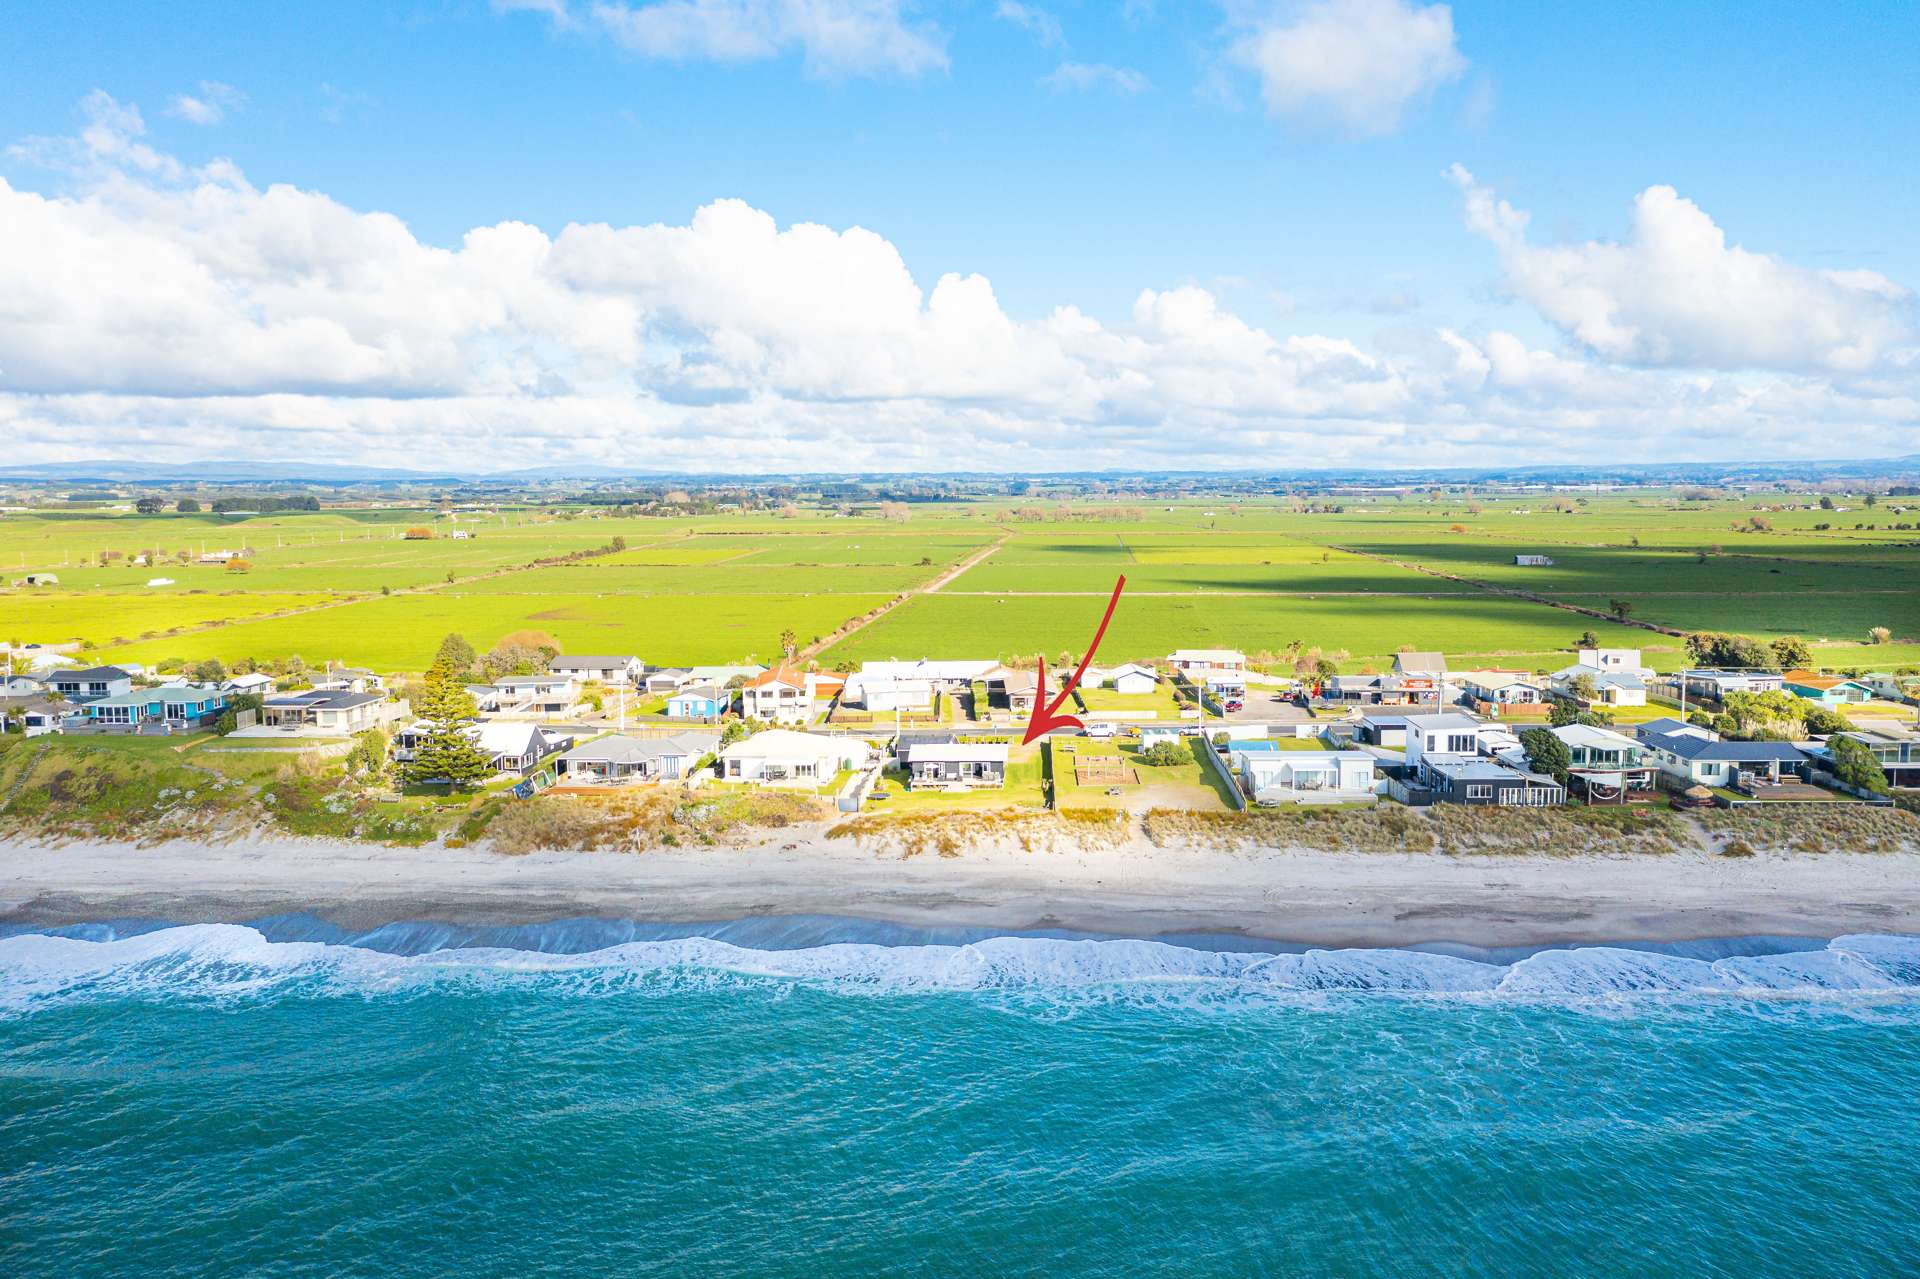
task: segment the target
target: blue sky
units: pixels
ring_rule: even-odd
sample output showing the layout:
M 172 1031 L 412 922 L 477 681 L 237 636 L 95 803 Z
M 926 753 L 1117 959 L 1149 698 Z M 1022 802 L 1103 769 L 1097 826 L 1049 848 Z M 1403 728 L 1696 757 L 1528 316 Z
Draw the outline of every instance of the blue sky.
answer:
M 957 429 L 992 466 L 1158 465 L 1169 427 L 1202 441 L 1189 464 L 1230 465 L 1249 454 L 1353 463 L 1410 443 L 1462 464 L 1516 456 L 1711 456 L 1710 433 L 1775 456 L 1846 446 L 1858 454 L 1920 451 L 1916 345 L 1920 16 L 1911 5 L 1422 4 L 1412 0 L 907 4 L 886 0 L 447 0 L 443 3 L 150 7 L 73 3 L 16 9 L 0 52 L 0 174 L 21 206 L 0 251 L 0 283 L 48 301 L 31 334 L 0 327 L 0 422 L 45 460 L 118 451 L 315 456 L 320 445 L 386 461 L 399 438 L 452 449 L 463 420 L 561 460 L 786 469 L 823 450 L 874 467 L 937 465 Z M 718 199 L 837 233 L 828 244 L 779 244 L 754 273 L 732 227 L 684 244 L 569 244 L 568 227 L 683 228 Z M 537 266 L 428 260 L 501 222 L 538 228 Z M 990 280 L 993 306 L 949 323 L 927 312 L 945 274 Z M 882 237 L 928 305 L 912 307 L 852 227 Z M 349 252 L 389 283 L 410 278 L 418 312 L 337 266 Z M 1529 217 L 1517 238 L 1467 213 L 1474 192 Z M 266 191 L 278 183 L 306 194 L 295 250 Z M 198 321 L 236 366 L 170 349 Z M 141 261 L 179 251 L 171 287 L 142 293 Z M 409 243 L 363 241 L 378 214 L 400 219 Z M 448 317 L 460 307 L 528 311 L 475 323 Z M 1636 199 L 1670 186 L 1678 202 L 1653 199 L 1636 242 Z M 234 234 L 250 246 L 242 268 L 217 247 Z M 835 302 L 867 317 L 839 328 Z M 1734 258 L 1698 238 L 1716 227 Z

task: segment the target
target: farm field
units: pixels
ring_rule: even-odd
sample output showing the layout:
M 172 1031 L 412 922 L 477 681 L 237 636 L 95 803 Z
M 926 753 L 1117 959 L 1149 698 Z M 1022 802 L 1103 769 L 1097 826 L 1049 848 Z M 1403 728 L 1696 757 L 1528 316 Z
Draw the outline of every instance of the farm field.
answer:
M 571 651 L 630 650 L 660 664 L 772 658 L 786 629 L 805 646 L 904 594 L 905 603 L 819 654 L 827 666 L 883 657 L 1078 655 L 1118 574 L 1129 580 L 1101 659 L 1159 658 L 1175 647 L 1223 646 L 1279 656 L 1292 644 L 1345 653 L 1345 668 L 1383 667 L 1402 646 L 1444 650 L 1454 666 L 1558 667 L 1581 632 L 1643 651 L 1650 666 L 1671 670 L 1685 659 L 1676 631 L 1710 629 L 1811 640 L 1820 666 L 1857 670 L 1920 663 L 1920 506 L 1904 498 L 1842 511 L 1789 509 L 1813 500 L 1775 493 L 1689 502 L 1668 491 L 1584 495 L 1416 496 L 1045 507 L 1002 501 L 916 503 L 907 522 L 748 512 L 696 517 L 645 517 L 511 507 L 449 521 L 426 509 L 344 509 L 239 518 L 67 511 L 0 516 L 0 639 L 93 641 L 102 659 L 330 657 L 399 671 L 422 666 L 447 631 L 459 631 L 484 650 L 511 630 L 545 630 Z M 178 560 L 206 550 L 246 552 L 249 572 Z M 1609 610 L 1619 600 L 1638 627 L 1600 620 L 1573 609 Z M 8 589 L 25 572 L 56 572 L 56 587 Z M 932 594 L 927 584 L 982 550 L 980 561 Z M 1552 566 L 1517 566 L 1518 554 L 1550 554 Z M 158 552 L 160 563 L 135 568 L 125 557 Z M 1887 627 L 1893 643 L 1870 643 L 1872 627 Z M 432 539 L 405 540 L 407 528 L 431 528 Z
M 424 670 L 445 634 L 459 632 L 484 649 L 513 631 L 536 630 L 550 633 L 565 651 L 580 653 L 636 653 L 659 665 L 768 660 L 777 655 L 780 631 L 791 627 L 804 642 L 883 602 L 886 597 L 870 595 L 697 595 L 624 597 L 616 595 L 492 595 L 435 593 L 363 600 L 292 617 L 243 623 L 115 648 L 101 656 L 150 663 L 169 658 L 233 660 L 298 654 L 310 662 L 332 659 L 385 671 Z

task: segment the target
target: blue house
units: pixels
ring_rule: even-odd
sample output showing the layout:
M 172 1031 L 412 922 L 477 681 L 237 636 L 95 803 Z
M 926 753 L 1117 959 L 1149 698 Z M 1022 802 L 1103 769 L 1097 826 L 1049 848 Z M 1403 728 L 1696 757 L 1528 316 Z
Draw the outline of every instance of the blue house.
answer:
M 135 730 L 145 726 L 171 729 L 210 726 L 226 708 L 226 695 L 221 690 L 179 685 L 170 685 L 119 694 L 88 703 L 84 706 L 88 725 Z
M 670 718 L 691 719 L 716 719 L 731 707 L 731 692 L 710 684 L 686 687 L 668 699 L 665 712 Z

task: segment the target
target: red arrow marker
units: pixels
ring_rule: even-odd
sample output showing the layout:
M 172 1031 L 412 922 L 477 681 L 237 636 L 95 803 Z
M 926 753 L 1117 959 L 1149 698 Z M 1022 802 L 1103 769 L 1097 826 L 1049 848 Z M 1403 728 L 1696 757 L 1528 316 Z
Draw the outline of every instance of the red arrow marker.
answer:
M 1033 709 L 1023 742 L 1029 744 L 1054 729 L 1068 727 L 1079 729 L 1083 727 L 1081 720 L 1072 714 L 1059 714 L 1059 709 L 1067 700 L 1089 667 L 1113 615 L 1125 583 L 1124 575 L 1118 577 L 1113 592 L 1092 642 L 1073 675 L 1056 698 L 1043 706 L 1046 675 L 1044 656 L 1039 659 L 1037 688 Z

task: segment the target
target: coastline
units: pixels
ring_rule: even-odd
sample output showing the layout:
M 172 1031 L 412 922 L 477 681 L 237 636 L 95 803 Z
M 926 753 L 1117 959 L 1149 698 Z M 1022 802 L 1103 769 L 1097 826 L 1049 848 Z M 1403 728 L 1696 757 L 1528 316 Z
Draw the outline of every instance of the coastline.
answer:
M 0 838 L 0 924 L 46 927 L 135 917 L 177 923 L 242 922 L 297 912 L 354 931 L 419 920 L 488 927 L 582 918 L 693 924 L 779 916 L 829 916 L 926 929 L 1047 930 L 1135 937 L 1222 935 L 1317 947 L 1520 946 L 1606 942 L 1673 942 L 1760 935 L 1828 938 L 1852 932 L 1920 933 L 1920 853 L 1761 854 L 1733 859 L 1693 849 L 1664 855 L 1460 856 L 1273 848 L 1234 851 L 1158 848 L 1141 840 L 1068 852 L 983 843 L 951 856 L 901 857 L 809 828 L 752 846 L 646 852 L 545 852 L 511 856 L 476 848 L 400 847 L 283 837 L 155 844 Z

